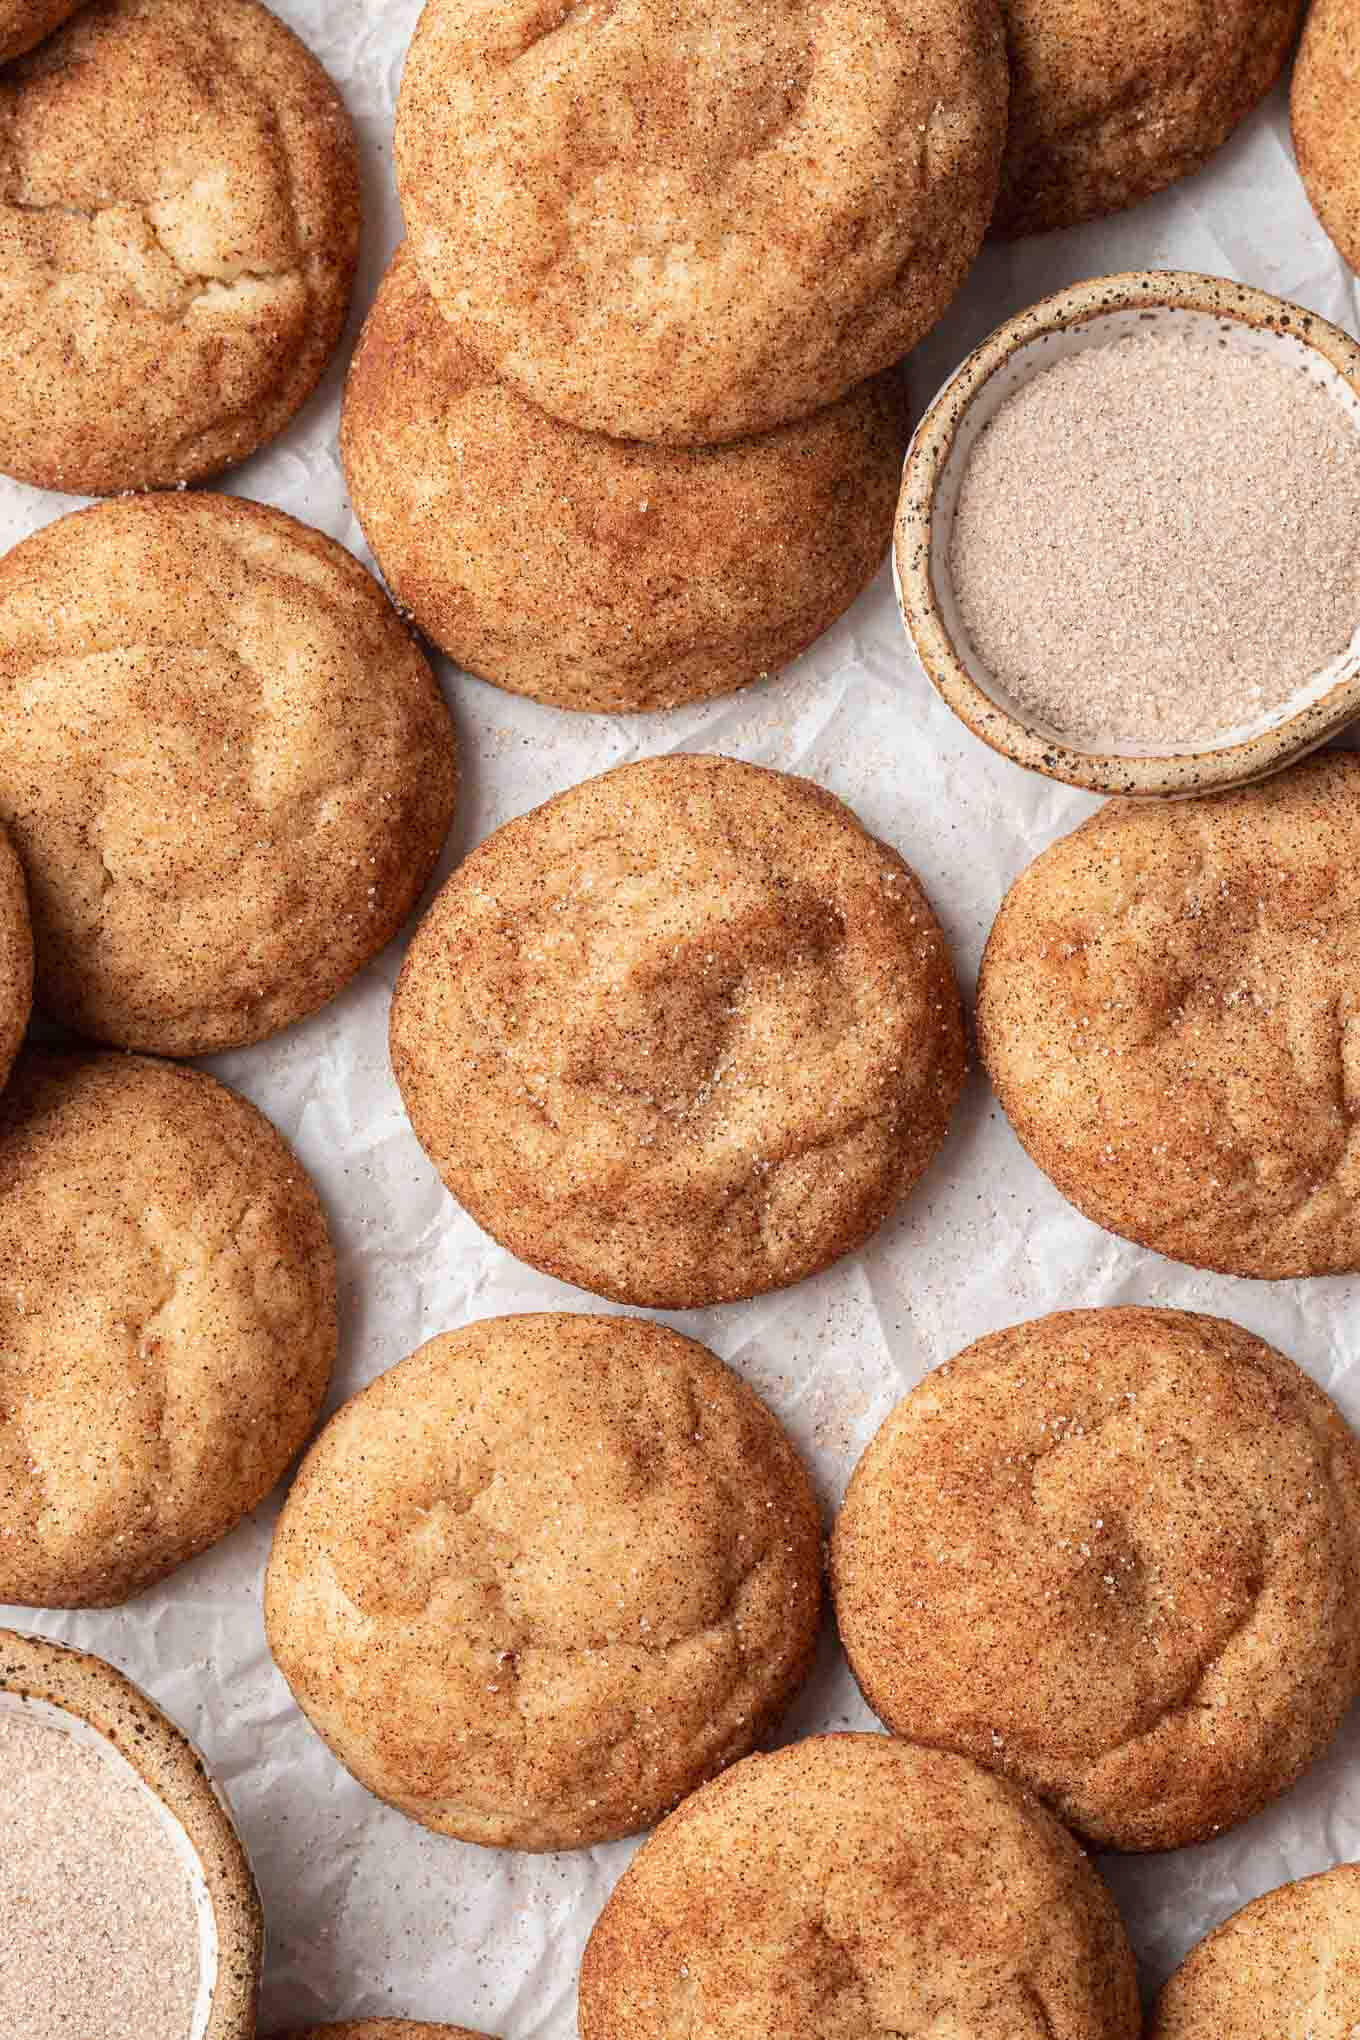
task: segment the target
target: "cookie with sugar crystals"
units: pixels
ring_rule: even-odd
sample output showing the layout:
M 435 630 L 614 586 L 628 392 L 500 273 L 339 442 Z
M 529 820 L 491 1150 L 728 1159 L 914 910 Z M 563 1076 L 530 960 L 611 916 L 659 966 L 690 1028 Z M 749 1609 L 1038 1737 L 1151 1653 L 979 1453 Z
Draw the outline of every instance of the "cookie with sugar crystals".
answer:
M 744 437 L 808 415 L 903 356 L 941 316 L 973 263 L 994 203 L 1009 81 L 997 0 L 865 0 L 850 8 L 797 0 L 521 0 L 427 0 L 407 60 L 397 115 L 396 173 L 413 256 L 441 308 L 495 371 L 554 417 L 617 436 L 693 445 Z
M 373 1792 L 432 1829 L 480 1844 L 536 1850 L 589 1846 L 646 1828 L 703 1780 L 747 1753 L 779 1717 L 813 1663 L 821 1602 L 821 1523 L 806 1474 L 780 1425 L 752 1391 L 703 1346 L 644 1319 L 554 1313 L 492 1318 L 432 1340 L 343 1407 L 307 1455 L 278 1524 L 265 1592 L 270 1647 L 302 1708 L 341 1761 Z
M 0 63 L 9 61 L 30 49 L 70 16 L 80 4 L 82 0 L 0 0 Z
M 1293 76 L 1291 99 L 1292 130 L 1299 168 L 1312 205 L 1328 235 L 1352 269 L 1360 268 L 1360 77 L 1360 4 L 1355 0 L 1313 0 Z
M 887 372 L 804 422 L 714 449 L 675 449 L 620 441 L 557 422 L 483 368 L 437 308 L 404 249 L 388 270 L 353 361 L 346 394 L 341 443 L 351 498 L 392 593 L 426 633 L 464 668 L 507 689 L 564 708 L 619 712 L 660 709 L 730 691 L 787 665 L 851 604 L 876 573 L 889 545 L 908 430 L 905 389 L 897 372 Z
M 1360 2027 L 1360 1865 L 1348 1863 L 1311 1877 L 1275 1888 L 1247 1905 L 1197 1945 L 1163 1988 L 1148 2028 L 1148 2040 L 1276 2040 L 1296 2034 L 1315 2040 L 1348 2040 Z
M 1279 80 L 1302 13 L 1303 0 L 1003 0 L 1012 64 L 1010 123 L 993 232 L 1016 235 L 1070 226 L 1124 209 L 1199 170 Z
M 167 494 L 114 500 L 47 525 L 0 560 L 0 811 L 21 854 L 30 887 L 40 1008 L 78 1033 L 125 1047 L 189 1056 L 258 1041 L 323 1006 L 386 944 L 413 907 L 443 848 L 456 792 L 452 723 L 427 662 L 376 581 L 334 541 L 278 511 L 226 495 Z
M 33 946 L 25 880 L 19 861 L 5 830 L 0 825 L 0 1090 L 4 1087 L 28 1024 L 32 1003 L 33 969 Z
M 494 832 L 445 884 L 416 932 L 394 995 L 390 1032 L 394 1071 L 416 1133 L 454 1195 L 510 1252 L 560 1278 L 621 1301 L 676 1309 L 738 1299 L 795 1282 L 859 1247 L 920 1177 L 945 1138 L 966 1062 L 959 996 L 942 930 L 914 873 L 839 801 L 809 781 L 714 755 L 676 754 L 623 766 L 577 786 Z
M 242 461 L 286 426 L 319 381 L 344 326 L 357 258 L 360 208 L 356 143 L 347 113 L 325 71 L 290 30 L 256 0 L 98 0 L 0 75 L 0 471 L 41 487 L 91 495 L 169 487 L 204 479 Z
M 993 1333 L 926 1377 L 887 1418 L 856 1468 L 834 1531 L 831 1569 L 840 1633 L 866 1699 L 892 1732 L 965 1753 L 1032 1790 L 1095 1847 L 1146 1850 L 1186 1846 L 1243 1820 L 1281 1793 L 1326 1747 L 1360 1689 L 1360 1445 L 1331 1401 L 1290 1359 L 1225 1320 L 1168 1310 L 1106 1308 L 1057 1313 Z
M 615 1887 L 587 1943 L 579 1984 L 581 2040 L 667 2040 L 679 2031 L 701 2040 L 757 2033 L 775 2040 L 853 2033 L 968 2035 L 968 2040 L 1136 2040 L 1142 2028 L 1133 1957 L 1113 1901 L 1079 1845 L 1034 1799 L 964 1758 L 876 1735 L 820 1735 L 770 1754 L 753 1756 L 689 1798 L 641 1848 Z
M 201 1072 L 139 1056 L 26 1053 L 0 1100 L 0 1356 L 0 1491 L 6 1532 L 0 1543 L 0 1601 L 47 1607 L 107 1607 L 123 1602 L 223 1537 L 273 1489 L 312 1428 L 328 1383 L 337 1343 L 335 1266 L 326 1222 L 312 1184 L 286 1143 L 255 1107 Z
M 999 1098 L 1020 1140 L 1065 1196 L 1094 1222 L 1178 1261 L 1265 1280 L 1360 1270 L 1360 1170 L 1354 1105 L 1360 1090 L 1354 987 L 1360 978 L 1360 756 L 1331 750 L 1261 783 L 1224 794 L 1165 802 L 1112 801 L 1037 857 L 1010 887 L 987 942 L 978 989 L 978 1042 Z

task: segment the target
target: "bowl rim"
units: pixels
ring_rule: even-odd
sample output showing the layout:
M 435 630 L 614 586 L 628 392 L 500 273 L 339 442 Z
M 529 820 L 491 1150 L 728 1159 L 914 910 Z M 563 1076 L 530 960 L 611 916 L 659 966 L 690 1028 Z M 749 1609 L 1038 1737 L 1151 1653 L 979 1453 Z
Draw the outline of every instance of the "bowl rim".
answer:
M 936 595 L 931 566 L 931 540 L 935 499 L 963 417 L 991 377 L 1031 341 L 1116 313 L 1145 307 L 1200 312 L 1292 336 L 1319 353 L 1360 398 L 1360 343 L 1318 313 L 1244 283 L 1191 271 L 1138 270 L 1085 279 L 1039 301 L 1004 320 L 965 360 L 926 407 L 906 458 L 893 536 L 893 575 L 901 618 L 926 674 L 947 705 L 974 735 L 1012 762 L 1056 780 L 1104 795 L 1183 797 L 1239 786 L 1267 777 L 1320 746 L 1360 714 L 1360 668 L 1274 726 L 1234 744 L 1192 753 L 1123 756 L 1083 751 L 1023 721 L 986 693 L 959 657 Z
M 262 1906 L 246 1853 L 228 1808 L 203 1759 L 186 1736 L 146 1694 L 105 1659 L 42 1636 L 0 1628 L 0 1693 L 43 1703 L 76 1717 L 110 1742 L 183 1829 L 199 1861 L 213 1913 L 218 1943 L 217 1969 L 204 2040 L 253 2040 L 264 1946 Z

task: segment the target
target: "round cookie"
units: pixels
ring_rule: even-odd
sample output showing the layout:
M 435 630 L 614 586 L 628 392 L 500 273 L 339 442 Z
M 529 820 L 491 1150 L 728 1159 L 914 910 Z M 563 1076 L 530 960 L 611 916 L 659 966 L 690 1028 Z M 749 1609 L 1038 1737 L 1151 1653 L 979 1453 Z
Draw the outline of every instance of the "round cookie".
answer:
M 0 1544 L 0 1601 L 47 1607 L 114 1606 L 153 1583 L 225 1535 L 273 1489 L 311 1430 L 328 1382 L 337 1342 L 334 1256 L 313 1185 L 284 1141 L 254 1107 L 202 1073 L 139 1057 L 23 1055 L 0 1102 L 0 1318 L 0 1484 L 6 1534 Z
M 581 2040 L 663 2040 L 680 2031 L 700 2040 L 760 2034 L 771 2040 L 835 2040 L 847 2034 L 966 2035 L 969 2040 L 1135 2040 L 1141 2028 L 1133 1960 L 1114 1903 L 1078 1845 L 1034 1800 L 965 1759 L 873 1735 L 827 1735 L 748 1760 L 685 1802 L 634 1856 L 596 1924 L 584 1955 L 579 2002 Z
M 643 1319 L 547 1314 L 490 1319 L 433 1340 L 345 1406 L 308 1453 L 279 1521 L 266 1584 L 266 1622 L 272 1653 L 304 1711 L 340 1760 L 374 1793 L 430 1828 L 480 1844 L 537 1850 L 587 1846 L 646 1828 L 695 1786 L 750 1750 L 782 1712 L 812 1665 L 820 1611 L 820 1522 L 807 1478 L 781 1427 L 752 1391 L 701 1345 Z
M 187 1056 L 260 1040 L 325 1004 L 382 948 L 411 911 L 438 858 L 451 817 L 457 775 L 450 719 L 427 663 L 376 582 L 333 541 L 279 512 L 232 497 L 174 494 L 109 502 L 50 524 L 0 559 L 0 818 L 11 830 L 28 874 L 40 1006 L 77 1032 L 122 1046 Z
M 1148 2040 L 1280 2040 L 1298 2034 L 1302 2040 L 1350 2040 L 1360 2026 L 1360 1865 L 1344 1864 L 1318 1875 L 1278 1887 L 1247 1905 L 1196 1946 L 1162 1990 L 1148 2029 Z
M 728 0 L 718 23 L 711 6 L 660 0 L 427 0 L 406 64 L 397 115 L 396 173 L 413 256 L 441 308 L 488 364 L 553 417 L 619 436 L 695 446 L 748 436 L 808 415 L 903 356 L 940 317 L 972 265 L 992 209 L 1005 127 L 1008 70 L 997 0 L 868 0 L 852 8 L 805 0 Z
M 435 305 L 404 249 L 387 274 L 356 353 L 347 388 L 341 443 L 351 496 L 394 598 L 465 669 L 508 689 L 560 707 L 615 713 L 659 709 L 731 691 L 787 664 L 827 629 L 869 583 L 887 552 L 909 430 L 904 387 L 896 373 L 885 374 L 804 423 L 715 449 L 670 449 L 618 441 L 558 423 L 482 368 Z
M 320 65 L 285 26 L 254 0 L 98 0 L 0 77 L 0 470 L 41 487 L 90 495 L 173 486 L 220 473 L 280 433 L 315 387 L 342 332 L 354 277 L 359 233 L 358 150 L 344 105 Z
M 1058 1313 L 990 1335 L 932 1374 L 893 1411 L 858 1464 L 834 1532 L 831 1570 L 840 1632 L 864 1697 L 894 1733 L 970 1755 L 1038 1793 L 1066 1825 L 1100 1848 L 1151 1850 L 1197 1843 L 1259 1811 L 1323 1751 L 1360 1689 L 1360 1446 L 1331 1402 L 1291 1360 L 1224 1320 L 1165 1310 L 1110 1308 Z
M 312 2027 L 279 2036 L 279 2040 L 488 2040 L 488 2036 L 472 2030 L 445 2024 L 433 2024 L 387 2018 L 373 2019 Z
M 4 1086 L 28 1025 L 32 1001 L 33 951 L 26 888 L 22 868 L 4 829 L 0 826 L 0 1091 Z
M 749 1297 L 802 1279 L 862 1244 L 921 1174 L 943 1141 L 965 1068 L 960 1003 L 943 934 L 913 873 L 840 803 L 811 782 L 720 757 L 678 753 L 616 768 L 502 827 L 446 883 L 416 933 L 393 998 L 392 1063 L 415 1132 L 451 1190 L 483 1227 L 520 1259 L 596 1293 L 636 1304 L 677 1309 Z
M 1357 0 L 1313 0 L 1294 72 L 1291 99 L 1293 137 L 1300 171 L 1312 205 L 1327 233 L 1352 269 L 1360 268 L 1360 169 L 1357 164 L 1360 147 L 1360 5 Z
M 1035 860 L 1007 893 L 986 948 L 978 991 L 979 1046 L 1003 1107 L 1030 1155 L 1074 1205 L 1098 1224 L 1183 1263 L 1273 1280 L 1360 1270 L 1360 1141 L 1355 1112 L 1360 1086 L 1354 989 L 1360 976 L 1360 756 L 1328 751 L 1260 785 L 1212 797 L 1160 803 L 1113 801 Z
M 0 0 L 0 63 L 7 62 L 31 48 L 69 17 L 80 4 L 82 0 Z
M 1012 56 L 1010 123 L 993 232 L 1012 236 L 1074 225 L 1127 208 L 1200 169 L 1274 85 L 1284 69 L 1304 0 L 1002 0 Z

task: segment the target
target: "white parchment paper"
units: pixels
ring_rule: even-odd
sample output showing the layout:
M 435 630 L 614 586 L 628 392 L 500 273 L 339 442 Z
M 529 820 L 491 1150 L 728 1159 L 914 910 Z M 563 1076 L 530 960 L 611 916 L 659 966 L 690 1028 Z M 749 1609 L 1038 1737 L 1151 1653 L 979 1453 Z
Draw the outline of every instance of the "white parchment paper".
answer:
M 570 2040 L 579 1951 L 631 1845 L 542 1858 L 480 1850 L 432 1836 L 369 1798 L 306 1727 L 265 1648 L 259 1593 L 277 1499 L 219 1547 L 123 1611 L 69 1615 L 0 1610 L 0 1621 L 64 1638 L 111 1658 L 150 1691 L 202 1747 L 233 1801 L 263 1892 L 270 1940 L 261 2031 L 294 2022 L 389 2013 L 462 2022 L 519 2040 Z M 1360 1280 L 1265 1284 L 1196 1274 L 1110 1238 L 1073 1212 L 1022 1153 L 981 1078 L 973 1075 L 946 1150 L 911 1200 L 862 1255 L 783 1295 L 670 1319 L 717 1350 L 773 1404 L 812 1466 L 829 1516 L 856 1459 L 888 1408 L 929 1369 L 989 1330 L 1057 1307 L 1122 1302 L 1175 1304 L 1228 1315 L 1293 1354 L 1360 1422 Z M 464 795 L 444 869 L 501 822 L 588 775 L 635 756 L 677 749 L 713 750 L 810 775 L 836 792 L 917 868 L 945 922 L 967 993 L 998 901 L 1016 872 L 1096 803 L 1008 765 L 970 737 L 935 697 L 903 639 L 886 570 L 848 616 L 788 673 L 728 701 L 665 716 L 594 720 L 536 707 L 442 667 L 464 751 Z M 272 1043 L 217 1059 L 210 1067 L 260 1105 L 294 1143 L 325 1197 L 341 1257 L 343 1344 L 331 1407 L 435 1333 L 499 1311 L 611 1308 L 519 1264 L 489 1241 L 446 1195 L 408 1128 L 386 1061 L 385 1026 L 399 943 L 327 1010 Z M 960 302 L 915 358 L 918 408 L 984 334 L 1013 310 L 1086 275 L 1142 266 L 1183 266 L 1233 276 L 1298 300 L 1357 332 L 1357 290 L 1312 216 L 1292 161 L 1283 95 L 1276 95 L 1201 177 L 1111 223 L 987 251 Z M 343 363 L 401 227 L 390 174 L 394 94 L 420 0 L 280 0 L 279 8 L 339 81 L 362 132 L 368 214 L 358 304 L 340 364 L 287 437 L 224 485 L 289 510 L 369 558 L 345 496 L 335 445 Z M 1147 1859 L 1105 1860 L 1151 1988 L 1204 1932 L 1259 1891 L 1360 1854 L 1360 1714 L 1325 1761 L 1276 1808 L 1207 1847 Z M 818 1671 L 784 1732 L 872 1725 L 829 1635 Z M 0 545 L 8 545 L 76 503 L 0 480 Z

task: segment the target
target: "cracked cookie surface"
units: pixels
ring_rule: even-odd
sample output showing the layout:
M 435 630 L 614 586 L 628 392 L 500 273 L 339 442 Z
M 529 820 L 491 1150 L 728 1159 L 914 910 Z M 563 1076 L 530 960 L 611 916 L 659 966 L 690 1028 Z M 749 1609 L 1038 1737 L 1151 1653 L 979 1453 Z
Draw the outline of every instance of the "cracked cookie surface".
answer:
M 1322 1752 L 1360 1689 L 1360 1447 L 1333 1404 L 1292 1361 L 1225 1320 L 1173 1311 L 1114 1307 L 1055 1314 L 990 1335 L 927 1377 L 884 1422 L 853 1475 L 832 1541 L 832 1577 L 840 1631 L 863 1694 L 892 1732 L 963 1752 L 1035 1791 L 1065 1823 L 1100 1848 L 1167 1849 L 1202 1840 L 1260 1810 Z
M 79 1033 L 124 1047 L 193 1055 L 262 1039 L 324 1004 L 386 944 L 410 911 L 437 860 L 452 814 L 456 777 L 452 724 L 427 662 L 377 584 L 342 547 L 281 513 L 233 497 L 178 494 L 113 501 L 49 524 L 0 560 L 0 818 L 10 829 L 28 874 L 40 1007 Z
M 1009 889 L 989 938 L 978 987 L 978 1043 L 1001 1102 L 1020 1140 L 1065 1196 L 1094 1222 L 1181 1262 L 1271 1280 L 1360 1269 L 1360 756 L 1340 751 L 1321 754 L 1260 785 L 1223 795 L 1162 803 L 1112 802 L 1039 856 Z
M 1301 2035 L 1303 2040 L 1353 2040 L 1360 2028 L 1360 1969 L 1355 1956 L 1360 1943 L 1360 1866 L 1349 1862 L 1315 1876 L 1276 1887 L 1243 1908 L 1196 1946 L 1163 1988 L 1148 2027 L 1148 2040 L 1279 2040 L 1283 2036 Z
M 1292 79 L 1291 121 L 1300 172 L 1320 223 L 1353 271 L 1360 265 L 1360 0 L 1313 0 Z
M 1003 0 L 1012 65 L 1009 133 L 993 230 L 1010 236 L 1065 227 L 1124 209 L 1200 169 L 1280 78 L 1302 12 L 1303 0 Z
M 89 495 L 168 487 L 218 474 L 279 433 L 316 386 L 343 328 L 357 259 L 359 222 L 357 154 L 348 114 L 322 68 L 291 32 L 255 0 L 220 0 L 208 10 L 189 0 L 97 0 L 0 77 L 0 470 L 42 487 Z
M 799 1280 L 859 1246 L 917 1180 L 941 1144 L 963 1079 L 964 1046 L 958 993 L 942 931 L 914 874 L 836 799 L 808 781 L 716 756 L 678 754 L 624 766 L 572 789 L 492 834 L 447 882 L 417 931 L 393 999 L 392 1065 L 417 1134 L 448 1186 L 483 1227 L 520 1258 L 596 1293 L 636 1304 L 681 1308 L 746 1297 Z
M 0 1601 L 47 1607 L 116 1606 L 220 1539 L 273 1488 L 304 1441 L 324 1396 L 336 1349 L 335 1257 L 313 1186 L 285 1142 L 254 1107 L 202 1073 L 139 1057 L 22 1055 L 0 1105 L 0 1489 L 5 1533 L 0 1543 Z
M 0 63 L 7 62 L 27 51 L 75 12 L 82 0 L 0 0 Z
M 742 1763 L 686 1801 L 644 1845 L 618 1883 L 587 1944 L 580 1981 L 581 2040 L 739 2040 L 756 2032 L 773 2040 L 899 2040 L 908 2035 L 954 2040 L 1136 2040 L 1141 2022 L 1132 1955 L 1112 1900 L 1076 1842 L 1028 1795 L 963 1758 L 874 1735 L 823 1735 Z
M 0 825 L 0 1091 L 4 1087 L 28 1025 L 32 1003 L 33 973 L 33 948 L 26 886 L 22 869 L 6 831 Z
M 685 0 L 428 0 L 407 60 L 397 115 L 396 170 L 413 256 L 441 308 L 500 375 L 551 415 L 613 436 L 695 445 L 743 437 L 805 416 L 902 357 L 941 315 L 973 262 L 992 207 L 1005 125 L 1007 67 L 996 0 L 878 0 L 848 8 L 833 0 L 733 0 L 721 9 Z
M 487 1320 L 432 1340 L 346 1405 L 309 1452 L 281 1515 L 268 1573 L 265 1616 L 273 1655 L 313 1725 L 366 1787 L 428 1827 L 478 1843 L 537 1850 L 587 1846 L 647 1827 L 696 1785 L 749 1750 L 783 1710 L 812 1665 L 820 1608 L 820 1522 L 806 1475 L 784 1432 L 756 1395 L 705 1348 L 660 1326 L 632 1318 L 543 1314 Z
M 888 549 L 909 430 L 905 390 L 896 374 L 885 374 L 803 424 L 713 449 L 670 449 L 613 440 L 554 421 L 481 366 L 435 305 L 404 249 L 387 273 L 355 357 L 346 393 L 342 445 L 350 490 L 365 531 L 396 599 L 458 664 L 505 688 L 561 707 L 610 712 L 656 710 L 730 691 L 787 664 L 833 623 L 872 579 Z

